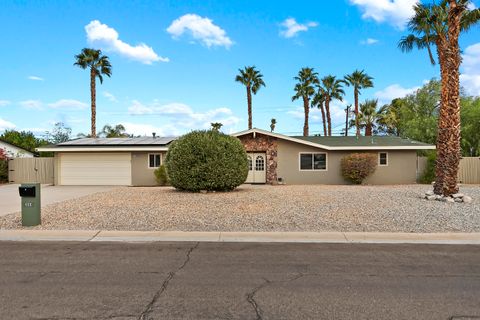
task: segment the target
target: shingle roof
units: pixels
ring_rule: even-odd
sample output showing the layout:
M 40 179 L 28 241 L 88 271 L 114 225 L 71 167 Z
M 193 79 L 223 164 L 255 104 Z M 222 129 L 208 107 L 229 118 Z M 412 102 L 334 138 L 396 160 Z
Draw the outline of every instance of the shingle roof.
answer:
M 395 147 L 418 146 L 418 147 L 425 146 L 431 146 L 425 143 L 413 140 L 392 136 L 376 136 L 368 137 L 362 136 L 358 138 L 354 136 L 353 137 L 337 136 L 328 137 L 320 136 L 310 136 L 306 137 L 302 136 L 292 136 L 292 138 L 298 139 L 323 145 L 333 147 L 374 147 L 372 146 L 381 147 Z
M 175 137 L 139 137 L 137 138 L 87 138 L 77 139 L 58 144 L 56 145 L 61 147 L 70 146 L 76 146 L 74 147 L 83 146 L 164 146 L 168 145 L 171 141 L 175 140 Z

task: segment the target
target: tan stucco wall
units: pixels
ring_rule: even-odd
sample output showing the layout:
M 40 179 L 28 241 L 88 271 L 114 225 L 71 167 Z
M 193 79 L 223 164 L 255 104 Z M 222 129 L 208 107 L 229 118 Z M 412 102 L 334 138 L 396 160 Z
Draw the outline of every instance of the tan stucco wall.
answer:
M 163 165 L 164 163 L 166 152 L 132 152 L 132 186 L 152 186 L 157 185 L 155 180 L 154 173 L 155 168 L 149 168 L 149 159 L 148 155 L 151 153 L 161 153 L 162 163 Z
M 286 184 L 349 184 L 344 179 L 341 174 L 340 164 L 341 158 L 356 151 L 327 151 L 322 149 L 299 144 L 292 142 L 283 140 L 279 140 L 278 145 L 278 177 L 283 179 Z M 366 184 L 408 184 L 416 182 L 416 151 L 412 150 L 404 151 L 384 151 L 388 153 L 388 166 L 378 166 L 374 174 L 365 181 Z M 327 171 L 322 171 L 318 170 L 300 171 L 299 164 L 299 153 L 304 152 L 327 152 Z M 372 151 L 372 153 L 377 153 L 383 151 Z

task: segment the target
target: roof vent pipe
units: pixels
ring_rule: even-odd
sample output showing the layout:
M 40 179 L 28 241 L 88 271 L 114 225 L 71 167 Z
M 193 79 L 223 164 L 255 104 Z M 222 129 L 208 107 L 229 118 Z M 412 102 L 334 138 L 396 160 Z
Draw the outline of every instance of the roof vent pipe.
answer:
M 152 135 L 155 140 L 156 135 L 155 131 L 154 133 L 153 131 Z

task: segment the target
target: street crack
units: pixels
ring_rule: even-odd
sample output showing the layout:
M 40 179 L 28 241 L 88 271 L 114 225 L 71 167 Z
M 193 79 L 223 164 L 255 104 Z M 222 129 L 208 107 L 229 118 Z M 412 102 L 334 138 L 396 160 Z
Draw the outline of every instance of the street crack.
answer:
M 297 280 L 307 275 L 305 274 L 300 274 L 298 275 L 286 280 L 282 280 L 274 281 L 264 278 L 263 277 L 264 282 L 260 285 L 254 288 L 252 291 L 247 294 L 247 302 L 252 305 L 253 308 L 256 314 L 256 320 L 262 320 L 263 318 L 263 312 L 260 307 L 258 303 L 255 299 L 255 295 L 262 289 L 272 284 L 279 283 L 285 283 Z
M 187 251 L 185 260 L 175 271 L 169 272 L 167 277 L 163 282 L 160 288 L 155 294 L 150 302 L 146 307 L 144 311 L 142 312 L 138 318 L 140 320 L 149 320 L 148 316 L 152 311 L 153 307 L 162 295 L 167 289 L 170 282 L 175 276 L 181 270 L 187 265 L 190 260 L 190 256 L 193 251 L 199 246 L 199 242 L 198 242 Z

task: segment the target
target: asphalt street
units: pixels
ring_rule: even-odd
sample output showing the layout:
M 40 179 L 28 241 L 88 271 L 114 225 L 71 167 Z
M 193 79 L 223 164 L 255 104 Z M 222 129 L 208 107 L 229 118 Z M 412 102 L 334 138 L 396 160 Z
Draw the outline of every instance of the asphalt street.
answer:
M 137 244 L 115 243 L 23 242 L 0 242 L 0 319 L 268 319 L 480 319 L 480 246 L 466 245 L 308 244 L 209 243 L 151 243 Z

